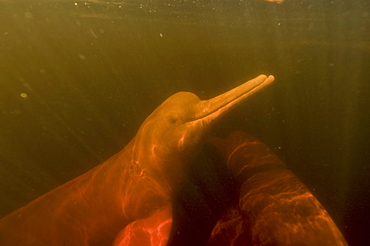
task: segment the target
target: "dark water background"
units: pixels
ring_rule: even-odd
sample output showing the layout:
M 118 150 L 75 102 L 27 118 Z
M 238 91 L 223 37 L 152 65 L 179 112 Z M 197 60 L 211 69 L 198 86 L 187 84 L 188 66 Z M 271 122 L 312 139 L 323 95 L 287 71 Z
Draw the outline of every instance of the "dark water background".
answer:
M 178 91 L 190 91 L 205 99 L 216 95 L 262 73 L 275 75 L 277 82 L 246 102 L 220 122 L 214 130 L 214 135 L 223 136 L 234 130 L 243 130 L 256 136 L 269 145 L 305 183 L 328 211 L 343 233 L 350 245 L 370 245 L 369 199 L 370 193 L 370 81 L 368 73 L 370 69 L 370 3 L 365 0 L 321 0 L 287 0 L 282 4 L 259 0 L 181 1 L 118 1 L 20 0 L 14 1 L 0 0 L 0 218 L 61 184 L 89 170 L 123 148 L 135 134 L 142 121 L 167 97 Z

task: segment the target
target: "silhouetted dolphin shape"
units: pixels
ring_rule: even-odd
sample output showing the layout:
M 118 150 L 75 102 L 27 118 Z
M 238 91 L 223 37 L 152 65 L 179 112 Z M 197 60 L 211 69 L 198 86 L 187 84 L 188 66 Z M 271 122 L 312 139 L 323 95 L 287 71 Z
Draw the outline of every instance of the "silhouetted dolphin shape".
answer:
M 239 203 L 229 209 L 217 223 L 208 242 L 208 246 L 254 246 L 259 245 L 292 246 L 310 246 L 314 245 L 337 246 L 348 245 L 341 233 L 327 212 L 307 188 L 287 167 L 268 147 L 257 139 L 243 132 L 238 131 L 231 133 L 227 139 L 211 138 L 210 140 L 224 155 L 225 163 L 240 183 Z
M 147 242 L 164 245 L 170 232 L 172 217 L 172 208 L 171 199 L 189 165 L 207 138 L 210 130 L 215 121 L 246 98 L 273 82 L 274 76 L 261 75 L 229 91 L 214 98 L 202 101 L 196 95 L 186 92 L 179 92 L 170 97 L 157 108 L 142 124 L 136 135 L 124 149 L 95 168 L 38 198 L 22 208 L 3 218 L 0 222 L 0 245 L 111 245 L 115 240 L 115 245 L 140 245 Z

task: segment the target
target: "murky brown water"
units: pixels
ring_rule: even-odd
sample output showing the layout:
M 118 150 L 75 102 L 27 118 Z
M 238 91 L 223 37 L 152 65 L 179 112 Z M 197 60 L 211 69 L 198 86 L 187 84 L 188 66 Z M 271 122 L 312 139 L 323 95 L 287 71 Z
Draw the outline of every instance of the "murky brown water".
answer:
M 363 218 L 369 209 L 370 165 L 369 139 L 370 135 L 370 82 L 366 73 L 370 65 L 370 5 L 365 1 L 287 1 L 281 4 L 261 1 L 113 1 L 8 1 L 0 0 L 0 190 L 1 194 L 0 215 L 4 216 L 46 192 L 92 168 L 118 151 L 131 139 L 146 116 L 169 95 L 182 90 L 194 92 L 202 98 L 214 96 L 261 73 L 274 74 L 276 78 L 274 85 L 254 97 L 233 112 L 217 126 L 214 134 L 224 136 L 233 130 L 244 130 L 256 136 L 268 144 L 308 186 L 332 216 L 351 245 L 366 245 L 369 240 L 365 235 L 370 223 Z

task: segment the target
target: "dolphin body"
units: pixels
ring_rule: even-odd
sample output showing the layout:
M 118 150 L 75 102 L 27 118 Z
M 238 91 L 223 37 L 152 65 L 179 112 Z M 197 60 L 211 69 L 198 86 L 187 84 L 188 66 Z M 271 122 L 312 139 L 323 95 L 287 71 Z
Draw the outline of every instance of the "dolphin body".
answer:
M 314 245 L 337 246 L 346 246 L 347 243 L 339 230 L 327 212 L 309 190 L 267 146 L 255 137 L 240 131 L 235 131 L 229 135 L 227 139 L 211 137 L 208 141 L 222 152 L 224 159 L 224 163 L 239 183 L 239 197 L 238 202 L 228 209 L 218 221 L 213 230 L 207 246 L 265 246 L 269 245 L 280 246 L 310 246 Z
M 208 137 L 211 129 L 215 122 L 226 113 L 251 95 L 275 81 L 273 76 L 261 75 L 225 93 L 208 100 L 201 100 L 194 94 L 187 92 L 179 92 L 165 100 L 143 123 L 135 136 L 124 149 L 109 159 L 88 172 L 49 192 L 0 220 L 0 245 L 147 245 L 166 245 L 172 225 L 172 199 L 191 163 Z

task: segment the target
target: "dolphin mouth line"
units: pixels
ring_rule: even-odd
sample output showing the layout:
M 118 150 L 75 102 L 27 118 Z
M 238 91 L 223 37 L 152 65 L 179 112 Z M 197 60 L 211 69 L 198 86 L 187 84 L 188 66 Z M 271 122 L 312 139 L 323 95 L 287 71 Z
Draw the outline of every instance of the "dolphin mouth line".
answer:
M 184 123 L 200 121 L 204 121 L 209 119 L 211 122 L 214 120 L 219 118 L 225 113 L 232 110 L 234 107 L 245 100 L 250 96 L 254 94 L 274 81 L 274 76 L 269 76 L 259 83 L 255 81 L 248 81 L 239 86 L 211 99 L 201 101 L 201 103 L 210 104 L 205 107 L 212 110 L 204 110 L 204 114 L 198 118 L 192 119 Z M 221 105 L 212 109 L 212 104 L 216 104 L 215 100 L 218 100 L 221 99 Z M 253 82 L 257 83 L 251 88 L 240 88 L 247 85 L 253 84 Z M 234 97 L 228 98 L 234 94 L 236 95 Z
M 229 106 L 233 106 L 231 105 L 237 103 L 241 102 L 247 98 L 248 98 L 249 95 L 247 94 L 253 95 L 255 92 L 257 90 L 266 82 L 264 81 L 262 82 L 251 89 L 242 94 L 227 102 L 225 102 L 225 104 L 218 108 L 213 110 L 213 111 L 206 115 L 200 118 L 201 119 L 209 117 L 213 115 L 218 112 L 218 111 L 223 109 Z M 245 96 L 245 98 L 241 99 L 240 98 L 242 97 Z

